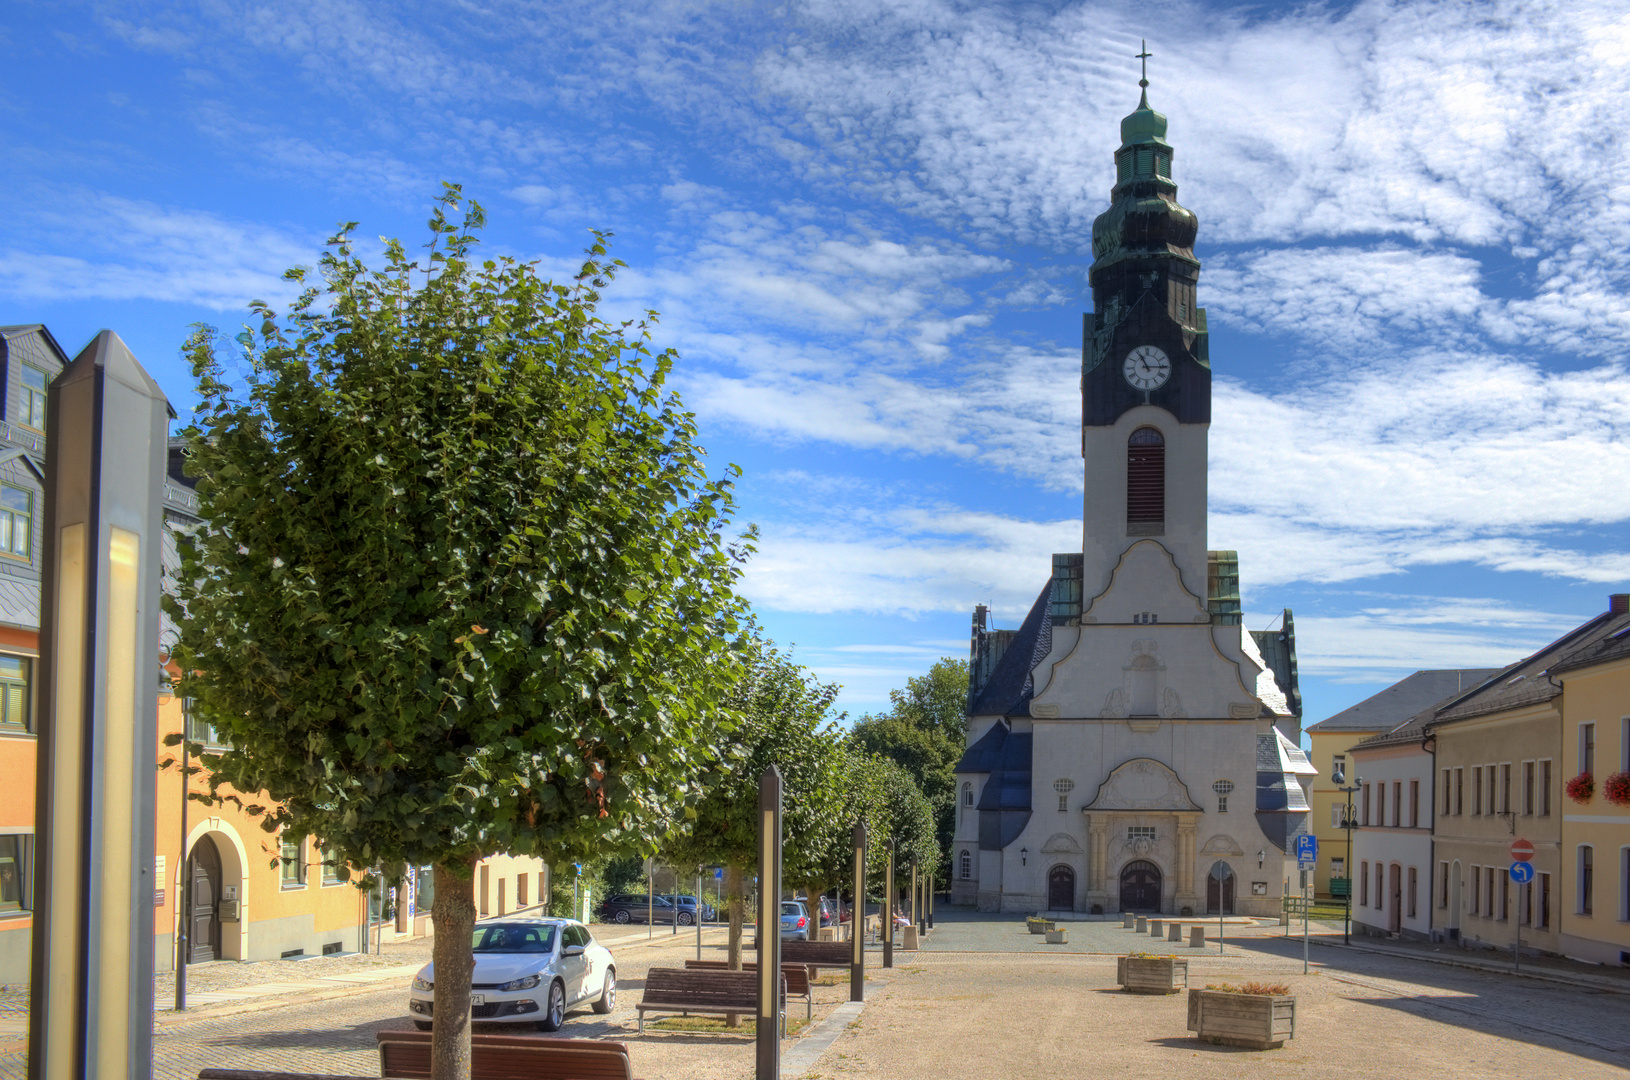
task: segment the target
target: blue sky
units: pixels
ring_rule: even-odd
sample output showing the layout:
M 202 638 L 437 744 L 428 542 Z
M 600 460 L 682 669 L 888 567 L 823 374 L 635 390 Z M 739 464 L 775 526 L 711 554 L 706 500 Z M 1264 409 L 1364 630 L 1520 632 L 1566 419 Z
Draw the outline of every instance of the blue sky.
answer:
M 1079 549 L 1078 365 L 1092 220 L 1107 204 L 1119 118 L 1136 105 L 1138 40 L 1149 39 L 1152 105 L 1169 115 L 1180 201 L 1197 213 L 1216 387 L 1211 437 L 1210 546 L 1239 549 L 1248 624 L 1260 628 L 1294 608 L 1309 723 L 1420 667 L 1502 665 L 1545 643 L 1630 585 L 1630 305 L 1630 3 L 1373 3 L 1294 6 L 895 3 L 392 3 L 189 3 L 9 3 L 0 19 L 9 72 L 0 89 L 12 210 L 0 247 L 0 322 L 45 322 L 71 351 L 103 325 L 118 330 L 185 412 L 192 392 L 177 349 L 194 321 L 235 329 L 250 298 L 284 299 L 282 268 L 312 264 L 336 222 L 417 243 L 440 180 L 458 181 L 489 210 L 488 246 L 569 274 L 591 227 L 611 230 L 628 269 L 607 297 L 613 310 L 661 310 L 659 340 L 682 353 L 677 380 L 715 462 L 743 465 L 742 512 L 764 535 L 744 585 L 772 634 L 844 690 L 842 707 L 864 713 L 940 655 L 964 656 L 971 606 L 987 602 L 1012 626 L 1048 577 L 1051 552 Z

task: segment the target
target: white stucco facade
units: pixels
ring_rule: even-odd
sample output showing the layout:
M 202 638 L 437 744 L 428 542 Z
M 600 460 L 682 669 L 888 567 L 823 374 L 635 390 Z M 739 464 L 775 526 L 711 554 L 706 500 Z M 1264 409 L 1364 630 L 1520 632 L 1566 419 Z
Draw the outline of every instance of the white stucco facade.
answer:
M 1357 745 L 1350 751 L 1354 776 L 1369 788 L 1370 814 L 1353 833 L 1353 898 L 1352 915 L 1355 931 L 1379 935 L 1397 935 L 1425 940 L 1431 937 L 1433 911 L 1437 904 L 1438 883 L 1433 880 L 1433 755 L 1424 749 L 1418 731 L 1413 738 L 1400 737 L 1382 746 Z M 1362 816 L 1362 795 L 1354 811 Z

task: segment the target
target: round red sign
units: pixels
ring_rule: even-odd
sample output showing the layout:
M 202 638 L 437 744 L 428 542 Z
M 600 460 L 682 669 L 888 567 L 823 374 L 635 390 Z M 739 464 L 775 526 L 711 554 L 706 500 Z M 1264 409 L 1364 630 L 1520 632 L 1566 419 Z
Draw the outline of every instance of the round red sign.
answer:
M 1533 844 L 1525 839 L 1519 839 L 1511 843 L 1510 854 L 1515 861 L 1526 862 L 1531 859 L 1535 851 Z

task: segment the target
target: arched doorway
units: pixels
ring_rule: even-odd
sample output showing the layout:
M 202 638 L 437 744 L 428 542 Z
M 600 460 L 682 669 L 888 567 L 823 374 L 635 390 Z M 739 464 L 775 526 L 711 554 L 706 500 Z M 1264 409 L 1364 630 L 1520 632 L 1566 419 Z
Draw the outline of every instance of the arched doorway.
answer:
M 221 888 L 222 870 L 219 852 L 210 837 L 202 836 L 196 841 L 188 860 L 188 963 L 197 963 L 221 959 L 221 931 L 218 909 Z
M 1127 864 L 1121 871 L 1121 907 L 1123 911 L 1159 911 L 1161 902 L 1161 872 L 1154 863 L 1143 860 L 1136 860 Z
M 1401 934 L 1402 920 L 1402 872 L 1398 863 L 1390 864 L 1389 890 L 1389 919 L 1388 924 L 1390 933 Z
M 1459 860 L 1455 860 L 1451 866 L 1447 892 L 1448 898 L 1447 933 L 1450 941 L 1459 940 L 1462 897 L 1461 864 Z
M 1076 876 L 1074 870 L 1066 865 L 1055 865 L 1050 871 L 1048 877 L 1048 910 L 1074 910 Z
M 1230 915 L 1235 914 L 1235 883 L 1236 877 L 1228 864 L 1219 862 L 1215 863 L 1208 874 L 1207 885 L 1207 913 Z

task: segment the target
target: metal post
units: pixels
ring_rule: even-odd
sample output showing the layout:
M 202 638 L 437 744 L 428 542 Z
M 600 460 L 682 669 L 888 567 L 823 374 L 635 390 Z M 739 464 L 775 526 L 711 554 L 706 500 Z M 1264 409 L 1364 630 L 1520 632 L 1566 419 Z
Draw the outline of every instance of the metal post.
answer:
M 702 930 L 704 905 L 703 884 L 702 875 L 698 873 L 696 883 L 696 911 L 695 915 L 696 933 L 697 959 L 702 960 Z
M 867 831 L 863 822 L 857 822 L 853 831 L 854 865 L 853 898 L 851 921 L 851 979 L 850 983 L 851 1001 L 864 1002 L 864 972 L 865 946 L 863 934 L 865 897 Z
M 646 859 L 648 886 L 648 939 L 654 936 L 654 859 Z
M 931 871 L 928 876 L 927 897 L 927 927 L 930 931 L 934 929 L 934 875 Z
M 103 329 L 51 383 L 47 392 L 39 644 L 35 808 L 36 837 L 28 1075 L 35 1080 L 72 1076 L 100 1080 L 151 1075 L 156 772 L 150 755 L 156 746 L 163 487 L 171 411 L 163 393 L 116 334 Z
M 913 854 L 910 861 L 910 893 L 909 911 L 911 925 L 920 935 L 921 927 L 918 867 L 917 855 Z
M 781 890 L 782 821 L 782 777 L 773 763 L 762 775 L 759 784 L 759 905 L 758 1006 L 755 1031 L 756 1051 L 755 1080 L 780 1080 L 780 1045 L 778 1022 L 781 1004 L 779 990 L 781 983 L 781 943 L 779 929 L 779 901 Z
M 183 739 L 181 743 L 181 825 L 180 864 L 178 870 L 179 885 L 177 890 L 178 920 L 176 963 L 176 978 L 175 1011 L 186 1010 L 186 991 L 189 932 L 191 917 L 191 875 L 188 871 L 187 851 L 188 819 L 188 758 L 186 709 L 183 705 Z
M 1353 886 L 1352 863 L 1352 846 L 1353 812 L 1352 797 L 1354 789 L 1350 788 L 1345 790 L 1347 795 L 1345 816 L 1343 824 L 1346 842 L 1344 871 L 1346 875 L 1347 887 L 1344 908 L 1344 944 L 1350 944 L 1350 924 Z
M 885 882 L 883 904 L 880 913 L 880 932 L 883 942 L 884 968 L 893 968 L 894 878 L 895 844 L 891 837 L 885 844 Z
M 1304 975 L 1309 973 L 1309 911 L 1311 900 L 1311 881 L 1308 872 L 1304 871 L 1302 892 L 1303 898 L 1304 932 Z

